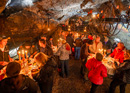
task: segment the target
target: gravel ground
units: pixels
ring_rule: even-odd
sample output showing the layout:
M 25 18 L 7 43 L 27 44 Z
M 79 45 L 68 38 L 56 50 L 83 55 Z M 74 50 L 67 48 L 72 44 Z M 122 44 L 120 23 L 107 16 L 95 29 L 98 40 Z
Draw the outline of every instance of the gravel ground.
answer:
M 63 78 L 58 75 L 54 78 L 56 78 L 54 84 L 52 93 L 89 93 L 90 91 L 91 86 L 91 82 L 90 81 L 84 82 L 80 75 L 80 65 L 81 67 L 80 61 L 72 59 L 69 62 L 69 72 L 70 74 L 68 78 Z M 104 82 L 103 85 L 99 86 L 97 89 L 96 93 L 108 93 L 109 87 L 111 80 L 110 78 L 104 78 Z M 126 93 L 130 93 L 130 85 L 128 84 L 126 88 Z M 120 93 L 119 91 L 119 87 L 118 86 L 115 93 Z

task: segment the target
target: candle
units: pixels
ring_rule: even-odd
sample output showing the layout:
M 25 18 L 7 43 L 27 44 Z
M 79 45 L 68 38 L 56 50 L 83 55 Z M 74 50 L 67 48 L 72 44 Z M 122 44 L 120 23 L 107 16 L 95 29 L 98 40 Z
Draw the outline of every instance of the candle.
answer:
M 18 53 L 19 57 L 19 62 L 21 59 L 20 50 Z
M 24 50 L 22 50 L 22 56 L 24 59 Z
M 26 55 L 26 58 L 28 58 L 27 51 L 25 51 Z
M 105 55 L 106 54 L 106 50 L 104 50 Z

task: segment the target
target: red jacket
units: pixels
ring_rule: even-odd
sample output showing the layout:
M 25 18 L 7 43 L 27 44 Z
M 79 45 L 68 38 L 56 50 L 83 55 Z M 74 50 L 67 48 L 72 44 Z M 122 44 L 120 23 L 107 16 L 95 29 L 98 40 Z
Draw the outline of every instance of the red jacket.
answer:
M 113 52 L 114 53 L 112 53 L 109 55 L 115 59 L 119 59 L 119 62 L 122 63 L 123 63 L 124 57 L 124 51 L 120 49 L 116 48 L 115 48 Z
M 103 84 L 103 77 L 107 77 L 107 71 L 106 67 L 102 64 L 102 62 L 97 60 L 94 58 L 90 59 L 89 59 L 86 64 L 85 66 L 87 67 L 89 71 L 88 76 L 89 80 L 93 83 L 97 85 L 99 85 Z

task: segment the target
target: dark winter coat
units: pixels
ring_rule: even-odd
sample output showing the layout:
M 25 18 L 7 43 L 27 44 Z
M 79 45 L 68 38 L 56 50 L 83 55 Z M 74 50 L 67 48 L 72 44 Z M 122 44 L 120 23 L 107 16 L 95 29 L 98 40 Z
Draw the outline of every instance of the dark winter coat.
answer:
M 117 67 L 117 72 L 119 72 L 115 74 L 115 78 L 117 78 L 121 80 L 126 83 L 130 84 L 130 60 L 124 60 L 124 62 L 123 63 L 118 66 L 120 67 Z
M 46 46 L 45 48 L 40 47 L 40 52 L 42 52 L 49 56 L 53 56 L 53 51 L 51 47 L 47 45 Z
M 45 65 L 41 67 L 41 69 L 39 73 L 38 73 L 36 77 L 33 78 L 38 82 L 38 83 L 42 93 L 51 93 L 52 91 L 53 81 L 55 74 L 56 76 L 57 65 L 54 59 L 53 58 L 49 58 Z
M 75 41 L 76 47 L 81 47 L 83 43 L 81 38 L 77 38 Z
M 81 59 L 85 59 L 89 56 L 90 50 L 89 51 L 89 46 L 86 46 L 86 43 L 82 45 L 80 53 L 80 57 Z
M 104 41 L 103 44 L 103 49 L 106 49 L 107 50 L 112 48 L 112 44 L 110 40 L 107 40 L 109 41 L 105 43 Z
M 0 93 L 37 93 L 38 91 L 38 86 L 35 81 L 34 81 L 28 77 L 23 75 L 18 75 L 20 76 L 10 77 L 12 78 L 7 78 L 3 79 L 0 83 Z
M 6 46 L 4 50 L 4 52 L 0 50 L 0 61 L 4 61 L 9 62 L 9 50 L 7 46 Z
M 71 46 L 72 49 L 74 41 L 74 40 L 71 35 L 68 35 L 66 38 L 67 43 Z

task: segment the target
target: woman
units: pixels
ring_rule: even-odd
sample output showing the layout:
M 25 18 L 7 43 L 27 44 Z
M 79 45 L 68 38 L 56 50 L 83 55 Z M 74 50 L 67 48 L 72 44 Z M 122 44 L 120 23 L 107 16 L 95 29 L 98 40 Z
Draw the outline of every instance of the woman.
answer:
M 114 58 L 116 62 L 117 61 L 121 63 L 123 63 L 124 57 L 124 51 L 123 51 L 125 48 L 124 44 L 121 42 L 119 44 L 118 42 L 117 48 L 114 49 L 114 50 L 109 56 Z
M 53 58 L 49 58 L 48 56 L 41 52 L 39 53 L 36 55 L 35 55 L 34 59 L 37 64 L 40 68 L 40 70 L 38 74 L 37 75 L 36 74 L 34 78 L 38 83 L 42 93 L 52 93 L 53 81 L 56 70 L 57 65 L 56 64 L 56 63 Z
M 117 67 L 117 69 L 118 73 L 116 73 L 113 81 L 111 82 L 109 90 L 109 93 L 114 93 L 117 86 L 119 85 L 120 87 L 120 93 L 125 93 L 125 88 L 127 84 L 130 84 L 130 50 L 126 50 L 124 53 L 124 62 L 123 63 L 118 66 L 120 67 Z
M 15 62 L 12 62 L 8 64 L 6 70 L 6 72 L 7 78 L 3 79 L 0 83 L 0 93 L 38 93 L 38 90 L 39 88 L 35 81 L 34 81 L 28 77 L 23 75 L 21 75 L 19 74 L 21 69 L 21 68 L 20 64 Z
M 66 76 L 64 75 L 65 73 L 67 78 L 69 75 L 69 63 L 68 65 L 69 61 L 69 56 L 71 53 L 71 48 L 69 44 L 65 42 L 67 41 L 63 40 L 62 43 L 62 45 L 57 52 L 56 55 L 58 55 L 60 60 L 61 65 L 61 69 L 62 77 L 64 77 Z
M 103 62 L 101 62 L 103 58 L 102 54 L 98 53 L 96 55 L 96 59 L 94 58 L 88 60 L 86 64 L 87 69 L 89 70 L 88 77 L 91 82 L 92 82 L 92 85 L 90 93 L 95 93 L 98 86 L 103 84 L 103 77 L 107 77 L 107 71 L 106 67 L 101 63 Z

